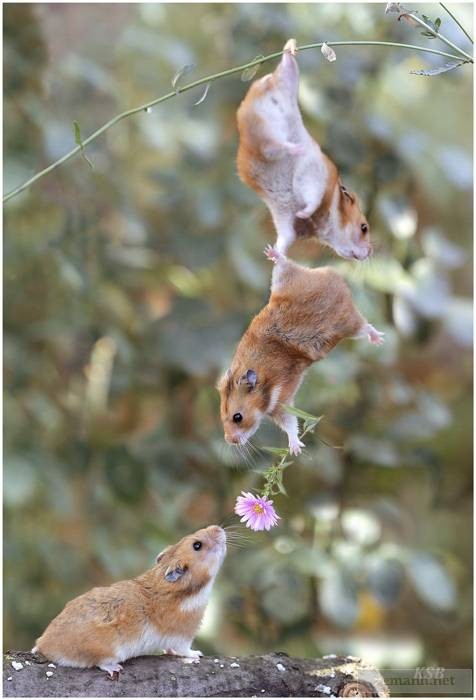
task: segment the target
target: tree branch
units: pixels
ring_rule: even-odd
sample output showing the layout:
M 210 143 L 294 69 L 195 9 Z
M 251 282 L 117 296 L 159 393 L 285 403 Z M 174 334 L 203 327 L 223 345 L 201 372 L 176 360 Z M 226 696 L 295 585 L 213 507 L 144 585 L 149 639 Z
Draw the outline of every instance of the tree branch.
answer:
M 471 43 L 471 44 L 475 44 L 471 36 L 470 35 L 461 23 L 449 9 L 444 3 L 440 2 L 439 4 L 448 14 L 459 27 L 466 36 Z
M 50 165 L 30 178 L 25 182 L 3 196 L 4 203 L 16 196 L 37 181 L 83 151 L 85 147 L 114 125 L 126 118 L 142 112 L 147 111 L 153 107 L 182 93 L 204 84 L 210 83 L 224 77 L 238 73 L 281 56 L 284 51 L 278 51 L 267 56 L 258 58 L 245 64 L 199 79 L 182 87 L 178 87 L 172 91 L 158 98 L 138 107 L 120 113 L 98 129 L 77 146 Z M 328 46 L 367 46 L 396 47 L 434 54 L 460 61 L 460 57 L 443 51 L 415 45 L 392 42 L 366 41 L 337 41 L 333 42 L 326 42 Z M 300 51 L 318 48 L 322 48 L 322 42 L 305 45 L 298 48 Z M 474 62 L 472 58 L 466 53 L 468 62 Z
M 350 657 L 327 657 L 323 659 L 295 659 L 279 653 L 239 658 L 229 657 L 203 657 L 198 664 L 186 664 L 183 659 L 167 656 L 153 656 L 136 658 L 124 663 L 124 669 L 118 680 L 110 680 L 105 672 L 95 669 L 79 669 L 48 666 L 48 662 L 44 657 L 26 652 L 8 652 L 4 659 L 3 691 L 5 697 L 258 697 L 323 697 L 336 696 L 387 697 L 389 693 L 381 675 L 376 669 Z M 14 670 L 12 663 L 22 664 L 21 670 Z

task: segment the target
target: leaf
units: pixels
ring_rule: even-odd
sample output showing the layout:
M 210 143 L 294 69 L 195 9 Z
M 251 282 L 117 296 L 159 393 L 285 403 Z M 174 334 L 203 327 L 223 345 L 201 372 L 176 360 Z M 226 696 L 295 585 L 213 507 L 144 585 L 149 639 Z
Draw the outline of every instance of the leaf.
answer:
M 304 420 L 311 421 L 315 422 L 316 424 L 320 422 L 324 417 L 324 415 L 318 416 L 311 414 L 300 409 L 295 408 L 294 406 L 284 405 L 284 408 L 286 412 L 296 416 Z
M 241 79 L 243 82 L 247 82 L 253 79 L 260 67 L 261 63 L 250 66 L 243 71 L 241 75 Z M 252 61 L 264 60 L 264 55 L 257 55 Z
M 431 607 L 438 610 L 449 611 L 454 608 L 456 601 L 456 591 L 454 583 L 444 566 L 433 555 L 422 552 L 413 555 L 408 563 L 408 572 L 417 593 L 420 598 Z
M 73 123 L 74 126 L 75 142 L 80 148 L 82 156 L 92 170 L 94 167 L 92 163 L 86 155 L 83 144 L 81 136 L 80 126 L 78 121 L 74 120 Z
M 330 62 L 332 62 L 336 60 L 336 54 L 334 50 L 324 42 L 322 45 L 321 50 L 322 55 Z
M 175 90 L 179 80 L 185 75 L 192 71 L 192 70 L 196 68 L 196 64 L 186 64 L 177 71 L 174 76 L 172 80 L 172 88 Z
M 286 456 L 288 453 L 288 449 L 286 448 L 267 447 L 265 447 L 267 446 L 259 448 L 266 452 L 270 454 L 282 457 Z
M 398 599 L 402 589 L 404 581 L 404 571 L 400 562 L 394 558 L 384 558 L 375 553 L 368 559 L 367 570 L 367 580 L 370 591 L 379 603 L 385 607 L 390 607 L 395 604 Z
M 331 564 L 326 572 L 319 588 L 319 604 L 324 615 L 334 624 L 342 628 L 350 628 L 355 622 L 359 613 L 359 606 L 357 596 L 357 590 L 355 582 L 350 574 L 339 568 L 336 564 Z
M 462 61 L 458 63 L 447 63 L 441 66 L 432 69 L 426 70 L 414 70 L 410 71 L 410 74 L 419 75 L 429 77 L 445 73 L 458 68 L 468 62 L 466 61 Z
M 194 104 L 194 106 L 197 106 L 204 102 L 208 94 L 211 84 L 211 82 L 208 82 L 205 87 L 204 91 L 201 97 Z

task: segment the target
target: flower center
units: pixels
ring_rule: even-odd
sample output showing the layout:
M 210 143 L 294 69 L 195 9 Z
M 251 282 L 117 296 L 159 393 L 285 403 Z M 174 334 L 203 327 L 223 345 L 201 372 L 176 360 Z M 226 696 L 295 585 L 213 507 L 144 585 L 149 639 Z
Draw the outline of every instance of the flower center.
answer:
M 264 508 L 261 504 L 257 503 L 253 505 L 253 511 L 258 514 L 263 514 L 264 512 Z

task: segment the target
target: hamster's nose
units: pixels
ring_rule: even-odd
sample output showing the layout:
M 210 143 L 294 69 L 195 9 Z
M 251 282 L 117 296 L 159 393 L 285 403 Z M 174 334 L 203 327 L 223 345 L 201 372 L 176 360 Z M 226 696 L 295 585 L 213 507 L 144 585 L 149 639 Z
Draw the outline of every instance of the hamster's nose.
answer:
M 240 440 L 238 435 L 226 435 L 225 438 L 226 442 L 230 444 L 237 444 L 241 441 Z
M 210 526 L 209 526 L 208 530 L 211 536 L 216 540 L 222 543 L 226 543 L 226 535 L 225 531 L 219 526 L 214 525 Z

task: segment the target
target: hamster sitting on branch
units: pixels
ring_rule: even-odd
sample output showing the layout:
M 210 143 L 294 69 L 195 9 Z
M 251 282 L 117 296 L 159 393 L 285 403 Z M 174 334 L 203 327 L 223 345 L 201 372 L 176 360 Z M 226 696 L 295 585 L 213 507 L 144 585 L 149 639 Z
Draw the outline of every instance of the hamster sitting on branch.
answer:
M 298 236 L 316 235 L 322 243 L 331 247 L 339 255 L 345 258 L 364 260 L 372 254 L 368 223 L 360 208 L 357 196 L 343 186 L 335 165 L 323 152 L 304 126 L 298 103 L 299 70 L 295 55 L 297 50 L 295 40 L 290 39 L 285 46 L 281 61 L 275 71 L 252 83 L 236 114 L 240 139 L 237 157 L 238 173 L 243 182 L 255 190 L 269 207 L 277 233 L 276 249 L 284 254 Z
M 159 554 L 154 567 L 136 578 L 119 582 L 107 587 L 95 588 L 69 602 L 58 616 L 53 619 L 37 642 L 32 651 L 39 652 L 58 665 L 84 668 L 97 666 L 114 677 L 123 669 L 119 662 L 138 656 L 152 654 L 162 650 L 166 653 L 195 659 L 202 655 L 199 651 L 192 650 L 191 645 L 202 619 L 214 581 L 226 554 L 226 533 L 219 526 L 210 526 L 185 537 L 176 544 L 168 547 Z
M 299 454 L 303 445 L 298 438 L 298 422 L 296 417 L 286 412 L 284 406 L 291 405 L 307 368 L 313 363 L 322 359 L 343 339 L 367 337 L 370 342 L 377 345 L 383 344 L 383 335 L 367 322 L 354 306 L 349 288 L 341 276 L 331 268 L 325 267 L 314 269 L 305 268 L 289 260 L 275 248 L 268 247 L 264 253 L 276 264 L 273 270 L 270 301 L 253 320 L 239 343 L 230 368 L 218 384 L 221 401 L 221 417 L 226 441 L 230 444 L 245 444 L 258 428 L 264 415 L 270 418 L 288 435 L 290 454 Z

